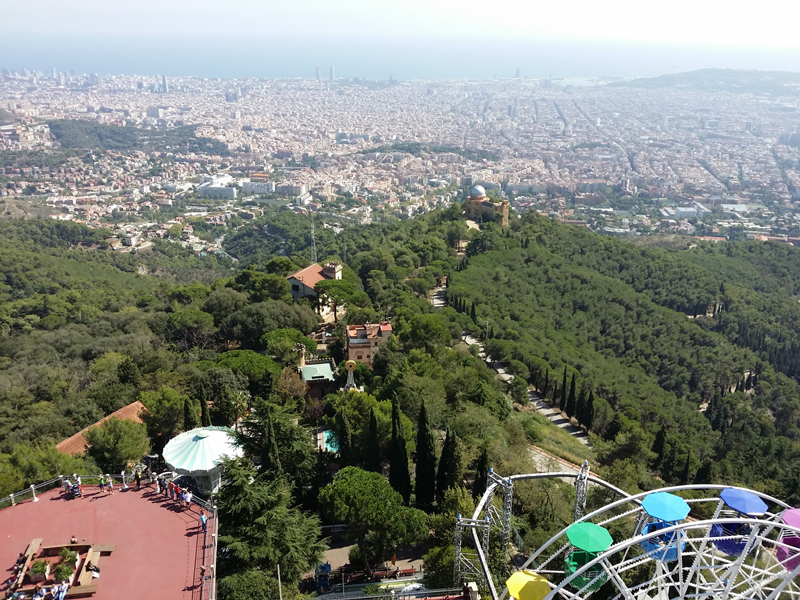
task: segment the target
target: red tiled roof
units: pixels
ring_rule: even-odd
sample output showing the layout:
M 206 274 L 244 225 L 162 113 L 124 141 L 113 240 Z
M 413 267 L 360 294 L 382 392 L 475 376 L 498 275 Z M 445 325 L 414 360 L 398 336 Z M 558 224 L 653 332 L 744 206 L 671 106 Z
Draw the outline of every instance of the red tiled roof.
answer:
M 143 423 L 139 413 L 145 410 L 145 406 L 139 401 L 135 401 L 109 415 L 61 442 L 56 446 L 59 451 L 73 456 L 84 453 L 88 449 L 89 444 L 84 435 L 90 428 L 100 425 L 109 419 L 113 417 L 123 420 L 129 420 L 138 423 Z
M 293 278 L 298 280 L 308 287 L 313 289 L 318 282 L 327 279 L 323 274 L 323 267 L 316 263 L 315 263 L 287 277 L 288 280 Z

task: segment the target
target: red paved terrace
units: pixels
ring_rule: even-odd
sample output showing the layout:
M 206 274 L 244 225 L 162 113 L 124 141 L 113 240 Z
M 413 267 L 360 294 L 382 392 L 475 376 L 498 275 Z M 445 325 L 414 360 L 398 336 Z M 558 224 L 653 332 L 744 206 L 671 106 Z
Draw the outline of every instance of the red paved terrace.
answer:
M 98 586 L 93 600 L 199 600 L 201 593 L 199 572 L 202 561 L 202 547 L 204 539 L 200 526 L 198 508 L 179 510 L 177 502 L 166 500 L 152 488 L 144 487 L 138 492 L 133 487 L 104 496 L 95 485 L 84 485 L 84 498 L 65 499 L 59 489 L 41 494 L 38 502 L 27 501 L 0 511 L 0 567 L 4 581 L 10 577 L 18 554 L 25 551 L 32 539 L 42 538 L 42 546 L 67 543 L 74 534 L 80 543 L 117 546 L 113 553 L 98 560 L 101 576 L 93 581 Z

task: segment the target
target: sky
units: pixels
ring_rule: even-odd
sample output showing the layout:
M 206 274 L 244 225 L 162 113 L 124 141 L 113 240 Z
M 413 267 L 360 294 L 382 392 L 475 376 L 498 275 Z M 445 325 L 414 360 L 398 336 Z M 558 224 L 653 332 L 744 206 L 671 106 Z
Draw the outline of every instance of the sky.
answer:
M 442 59 L 442 69 L 419 62 L 413 71 L 443 74 L 452 70 L 452 77 L 468 76 L 470 71 L 491 76 L 492 71 L 523 67 L 540 77 L 550 64 L 563 71 L 558 75 L 634 75 L 639 73 L 612 73 L 621 59 L 630 63 L 621 71 L 646 68 L 646 62 L 653 62 L 650 71 L 706 66 L 800 70 L 800 2 L 790 0 L 670 0 L 670 2 L 643 2 L 642 0 L 0 0 L 0 67 L 24 66 L 20 63 L 30 57 L 30 68 L 68 68 L 54 63 L 60 58 L 78 63 L 78 69 L 113 72 L 150 64 L 144 58 L 149 48 L 164 55 L 164 71 L 213 76 L 214 70 L 239 73 L 232 62 L 241 59 L 243 71 L 254 70 L 255 61 L 244 52 L 262 52 L 273 66 L 260 68 L 257 76 L 292 76 L 291 72 L 301 70 L 301 60 L 313 65 L 340 61 L 343 76 L 372 76 L 371 60 L 383 60 L 383 71 L 394 69 L 396 78 L 403 74 L 403 53 L 413 62 L 425 50 L 434 61 Z M 615 49 L 605 58 L 598 54 L 593 64 L 590 55 L 566 63 L 558 54 L 597 54 L 599 48 Z M 460 64 L 453 55 L 456 48 L 464 54 Z M 139 60 L 131 60 L 130 52 L 142 54 Z M 551 55 L 542 60 L 542 52 L 549 48 Z M 227 65 L 211 64 L 223 57 Z M 294 76 L 308 76 L 308 72 L 296 72 Z M 193 46 L 200 54 L 187 51 Z

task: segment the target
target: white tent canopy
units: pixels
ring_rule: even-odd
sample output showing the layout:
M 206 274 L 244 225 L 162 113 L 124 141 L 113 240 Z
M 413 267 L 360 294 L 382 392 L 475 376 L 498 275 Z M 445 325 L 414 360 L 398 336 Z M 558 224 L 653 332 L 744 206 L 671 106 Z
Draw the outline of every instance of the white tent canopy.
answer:
M 240 457 L 243 453 L 242 449 L 236 445 L 231 430 L 224 427 L 204 427 L 193 429 L 180 434 L 168 442 L 163 451 L 164 460 L 170 468 L 179 473 L 189 475 L 196 479 L 206 492 L 215 493 L 220 485 L 221 468 L 218 463 L 225 457 Z

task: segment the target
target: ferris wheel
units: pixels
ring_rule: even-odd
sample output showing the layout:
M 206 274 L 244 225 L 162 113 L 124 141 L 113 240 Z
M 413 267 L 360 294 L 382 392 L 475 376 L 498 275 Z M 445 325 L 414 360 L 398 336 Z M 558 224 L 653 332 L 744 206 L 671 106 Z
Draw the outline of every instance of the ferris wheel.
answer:
M 483 576 L 483 587 L 494 600 L 503 600 L 509 596 L 521 600 L 582 599 L 592 597 L 617 600 L 729 599 L 734 600 L 755 600 L 800 599 L 800 555 L 800 511 L 773 497 L 742 488 L 713 485 L 690 485 L 671 487 L 631 496 L 588 474 L 587 468 L 585 475 L 571 474 L 578 486 L 581 481 L 602 485 L 617 492 L 620 499 L 582 517 L 576 503 L 576 521 L 556 534 L 533 553 L 507 581 L 495 584 L 487 562 L 488 536 L 492 530 L 489 516 L 497 512 L 493 495 L 504 486 L 498 480 L 488 486 L 473 516 L 463 527 L 472 527 L 478 570 Z M 565 473 L 515 475 L 503 481 L 511 488 L 514 480 L 552 477 L 565 478 Z M 478 526 L 481 514 L 486 525 L 482 528 Z

